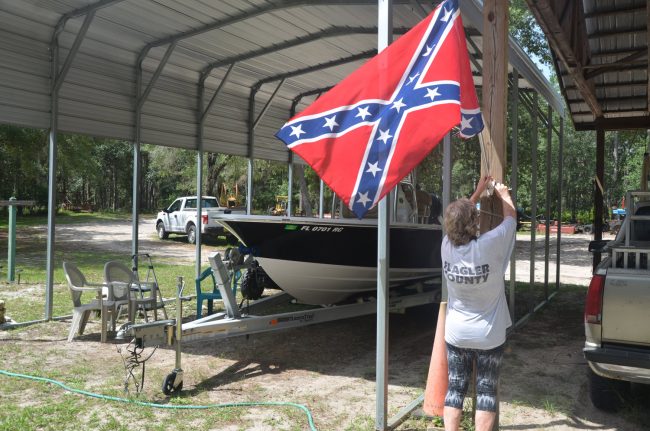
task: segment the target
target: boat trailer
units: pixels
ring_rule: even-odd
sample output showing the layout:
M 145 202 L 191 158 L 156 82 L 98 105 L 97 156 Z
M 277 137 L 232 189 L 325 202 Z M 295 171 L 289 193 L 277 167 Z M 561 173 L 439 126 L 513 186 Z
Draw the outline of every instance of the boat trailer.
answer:
M 134 338 L 132 343 L 140 349 L 165 345 L 174 347 L 176 351 L 176 361 L 174 370 L 164 379 L 162 389 L 165 396 L 181 391 L 183 383 L 183 371 L 181 367 L 181 344 L 207 340 L 222 339 L 231 337 L 298 327 L 372 314 L 376 313 L 376 301 L 374 297 L 360 298 L 355 302 L 340 305 L 312 306 L 315 308 L 272 314 L 260 314 L 269 309 L 286 303 L 287 309 L 295 301 L 288 293 L 282 292 L 255 301 L 240 309 L 236 301 L 233 286 L 235 272 L 251 266 L 253 260 L 251 255 L 240 265 L 228 259 L 223 259 L 219 252 L 210 255 L 209 260 L 217 286 L 222 296 L 225 310 L 190 322 L 178 324 L 182 321 L 182 303 L 191 298 L 182 296 L 184 284 L 180 276 L 178 280 L 177 300 L 177 318 L 134 325 L 125 328 L 125 336 Z M 391 289 L 388 311 L 402 313 L 408 308 L 440 301 L 442 279 L 438 276 L 405 286 Z

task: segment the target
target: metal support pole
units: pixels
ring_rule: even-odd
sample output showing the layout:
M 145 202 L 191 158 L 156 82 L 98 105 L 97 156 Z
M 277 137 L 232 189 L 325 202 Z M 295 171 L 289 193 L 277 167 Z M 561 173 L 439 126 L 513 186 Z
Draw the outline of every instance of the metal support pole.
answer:
M 247 184 L 247 213 L 248 215 L 252 214 L 252 205 L 253 183 L 253 171 L 254 141 L 255 105 L 255 97 L 258 90 L 258 87 L 253 87 L 250 92 L 249 99 L 248 126 L 248 161 Z
M 561 251 L 561 238 L 562 216 L 563 176 L 563 158 L 564 118 L 560 117 L 559 131 L 560 130 L 559 136 L 558 161 L 558 198 L 558 231 L 556 249 L 556 289 L 559 289 L 560 283 L 560 273 Z
M 535 260 L 536 256 L 535 252 L 536 242 L 537 218 L 537 153 L 539 141 L 538 132 L 538 96 L 534 93 L 533 100 L 534 108 L 531 112 L 531 122 L 532 126 L 531 131 L 531 222 L 530 257 L 530 292 L 534 294 L 535 286 Z M 532 312 L 535 306 L 535 302 L 531 297 L 530 310 Z
M 442 178 L 443 186 L 442 198 L 443 212 L 451 202 L 451 178 L 452 164 L 451 141 L 451 136 L 449 132 L 444 136 L 443 143 L 443 180 Z M 442 276 L 442 293 L 441 300 L 444 302 L 448 300 L 448 294 L 446 278 Z
M 8 248 L 7 271 L 7 281 L 11 282 L 15 281 L 15 266 L 16 244 L 16 219 L 17 209 L 16 205 L 10 204 L 8 207 Z M 16 201 L 16 198 L 12 196 L 8 201 Z
M 198 88 L 197 115 L 198 113 L 197 136 L 197 156 L 196 179 L 197 198 L 196 213 L 196 222 L 195 263 L 195 278 L 199 278 L 201 274 L 201 251 L 202 235 L 201 231 L 202 215 L 202 197 L 203 175 L 203 147 L 204 121 L 206 117 L 204 111 L 205 81 L 206 76 L 202 76 L 199 82 Z
M 319 198 L 319 218 L 324 218 L 324 181 L 320 179 Z
M 517 211 L 518 166 L 518 112 L 519 90 L 518 85 L 519 79 L 519 75 L 517 70 L 513 68 L 513 79 L 511 99 L 511 125 L 512 129 L 511 154 L 511 173 L 510 184 L 512 191 L 511 195 L 514 207 Z M 509 309 L 511 317 L 511 321 L 515 322 L 516 280 L 516 254 L 513 249 L 510 260 L 510 276 Z M 516 244 L 516 234 L 515 236 L 515 246 Z
M 548 301 L 549 260 L 550 246 L 550 229 L 551 207 L 551 169 L 552 137 L 552 117 L 553 113 L 552 108 L 549 104 L 548 109 L 547 148 L 546 149 L 546 188 L 545 199 L 546 203 L 545 220 L 546 227 L 545 238 L 545 261 L 544 284 L 544 299 Z
M 288 172 L 288 182 L 287 213 L 287 217 L 291 217 L 293 213 L 292 205 L 293 189 L 293 174 L 294 162 L 293 151 L 289 151 Z
M 63 30 L 65 20 L 60 21 L 56 28 L 50 43 L 51 62 L 50 79 L 51 86 L 50 105 L 50 129 L 48 137 L 49 144 L 48 161 L 48 217 L 46 271 L 45 319 L 49 321 L 53 316 L 54 254 L 55 237 L 56 191 L 57 147 L 58 119 L 58 103 L 59 91 L 78 51 L 95 14 L 95 10 L 89 10 L 60 71 L 59 70 L 59 54 L 58 37 Z
M 45 320 L 52 320 L 53 306 L 53 288 L 55 229 L 56 199 L 57 134 L 58 132 L 58 92 L 54 92 L 54 85 L 52 85 L 50 121 L 50 128 L 48 136 L 49 143 L 48 182 L 48 213 L 46 274 Z M 53 40 L 52 47 L 52 77 L 57 76 L 58 62 L 58 44 Z M 54 77 L 50 80 L 54 84 Z
M 135 115 L 135 124 L 133 148 L 133 169 L 132 192 L 132 245 L 133 265 L 137 268 L 138 264 L 137 257 L 139 246 L 138 242 L 139 230 L 138 222 L 139 212 L 138 203 L 139 205 L 139 181 L 140 171 L 139 167 L 140 155 L 141 123 L 141 113 L 142 105 L 139 100 L 142 86 L 142 61 L 138 61 L 136 65 L 136 92 Z
M 375 429 L 379 431 L 387 430 L 388 420 L 388 358 L 389 354 L 388 347 L 389 341 L 388 312 L 390 251 L 390 221 L 389 217 L 391 193 L 387 193 L 385 197 L 378 202 L 377 242 L 377 316 L 376 339 L 376 412 Z M 391 43 L 393 26 L 392 17 L 392 0 L 378 0 L 378 53 L 384 50 Z
M 135 126 L 133 156 L 133 174 L 132 197 L 132 244 L 133 266 L 136 271 L 138 267 L 139 233 L 140 191 L 141 177 L 141 124 L 142 108 L 155 84 L 160 76 L 172 53 L 176 45 L 174 40 L 168 47 L 164 55 L 144 91 L 142 91 L 143 68 L 142 67 L 144 59 L 149 50 L 147 49 L 143 50 L 136 63 L 136 83 L 135 118 Z

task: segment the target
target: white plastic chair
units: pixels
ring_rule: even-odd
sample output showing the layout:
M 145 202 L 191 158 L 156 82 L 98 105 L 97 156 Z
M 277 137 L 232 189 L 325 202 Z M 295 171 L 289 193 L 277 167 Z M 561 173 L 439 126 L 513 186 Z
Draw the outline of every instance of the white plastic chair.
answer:
M 119 308 L 123 305 L 128 305 L 128 318 L 130 322 L 134 322 L 136 312 L 139 308 L 143 310 L 145 321 L 148 322 L 148 311 L 154 311 L 154 320 L 157 320 L 157 309 L 165 307 L 163 302 L 157 300 L 159 294 L 157 285 L 150 283 L 140 283 L 137 277 L 127 266 L 120 262 L 116 261 L 110 261 L 105 264 L 104 271 L 104 280 L 108 288 L 108 298 L 116 303 Z
M 73 316 L 70 331 L 68 337 L 68 342 L 72 341 L 76 333 L 82 335 L 90 315 L 94 311 L 99 311 L 101 316 L 101 342 L 106 342 L 107 334 L 108 317 L 110 316 L 113 323 L 113 331 L 115 327 L 114 323 L 115 305 L 114 301 L 104 299 L 103 295 L 104 285 L 88 283 L 86 279 L 77 266 L 69 262 L 63 262 L 63 268 L 73 302 Z M 94 293 L 94 299 L 86 303 L 82 303 L 81 299 L 84 292 Z

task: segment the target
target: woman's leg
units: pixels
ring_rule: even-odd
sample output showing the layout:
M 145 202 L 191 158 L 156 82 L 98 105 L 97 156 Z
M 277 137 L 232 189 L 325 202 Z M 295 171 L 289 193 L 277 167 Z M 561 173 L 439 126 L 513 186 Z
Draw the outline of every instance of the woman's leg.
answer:
M 470 352 L 451 345 L 447 343 L 448 370 L 449 374 L 448 388 L 445 400 L 445 407 L 443 413 L 443 417 L 446 431 L 453 431 L 458 430 L 462 414 L 462 410 L 464 398 L 467 391 L 469 381 L 472 371 L 472 360 Z
M 496 417 L 497 403 L 497 388 L 499 376 L 499 371 L 503 353 L 503 345 L 494 349 L 485 351 L 477 351 L 477 381 L 476 386 L 477 396 L 476 417 L 475 419 L 476 431 L 492 431 Z

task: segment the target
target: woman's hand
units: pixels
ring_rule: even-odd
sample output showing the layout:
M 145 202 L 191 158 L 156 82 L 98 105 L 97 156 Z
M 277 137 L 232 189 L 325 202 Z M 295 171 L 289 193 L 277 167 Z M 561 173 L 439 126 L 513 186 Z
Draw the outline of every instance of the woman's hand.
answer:
M 516 217 L 516 213 L 512 199 L 508 188 L 505 184 L 497 183 L 494 187 L 495 192 L 499 197 L 502 201 L 503 213 L 504 217 Z
M 510 194 L 508 188 L 505 184 L 497 183 L 494 187 L 495 192 L 498 194 L 501 199 L 510 199 Z
M 475 191 L 470 198 L 470 202 L 471 201 L 475 204 L 477 203 L 479 199 L 482 194 L 488 187 L 493 180 L 494 179 L 490 176 L 485 176 L 480 179 L 478 183 Z

